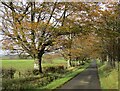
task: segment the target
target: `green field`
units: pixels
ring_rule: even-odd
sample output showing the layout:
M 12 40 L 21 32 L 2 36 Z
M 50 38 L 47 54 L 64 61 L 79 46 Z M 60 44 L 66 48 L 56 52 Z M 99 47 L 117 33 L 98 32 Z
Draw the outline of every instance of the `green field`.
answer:
M 17 59 L 15 60 L 1 60 L 2 62 L 2 68 L 5 69 L 14 68 L 18 71 L 21 71 L 32 70 L 34 65 L 34 60 L 32 59 L 23 59 L 25 60 L 21 59 Z M 42 62 L 42 66 L 45 67 L 53 66 L 62 65 L 66 66 L 67 64 L 67 62 L 63 59 L 55 59 L 51 61 L 47 61 L 47 60 Z
M 5 69 L 14 68 L 19 71 L 22 71 L 30 69 L 30 70 L 34 68 L 33 67 L 34 61 L 32 60 L 2 60 L 2 68 Z

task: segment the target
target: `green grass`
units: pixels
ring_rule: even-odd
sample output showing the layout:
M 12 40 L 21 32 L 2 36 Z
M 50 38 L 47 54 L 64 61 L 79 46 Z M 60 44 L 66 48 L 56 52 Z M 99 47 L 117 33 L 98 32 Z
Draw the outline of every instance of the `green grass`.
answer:
M 46 67 L 50 66 L 48 67 L 53 66 L 62 65 L 67 66 L 67 61 L 66 61 L 63 59 L 55 59 L 53 60 L 51 61 L 53 62 L 46 61 L 42 63 L 43 67 L 44 67 L 48 66 Z
M 99 65 L 99 73 L 101 88 L 104 89 L 118 89 L 118 72 L 117 68 L 113 69 L 108 66 L 106 62 L 104 65 Z M 100 63 L 99 62 L 99 64 L 100 64 Z
M 14 68 L 18 71 L 21 71 L 32 70 L 34 65 L 34 60 L 30 59 L 29 60 L 27 59 L 22 60 L 24 59 L 17 59 L 15 60 L 2 60 L 2 68 L 9 69 L 10 68 Z M 48 61 L 43 61 L 42 66 L 44 67 L 48 66 L 46 67 L 51 66 L 64 65 L 68 64 L 67 63 L 65 60 L 61 59 L 62 60 L 58 59 L 54 59 L 54 60 L 50 62 Z
M 33 69 L 33 67 L 34 61 L 32 60 L 23 60 L 17 59 L 19 60 L 2 60 L 2 68 L 9 69 L 10 68 L 14 68 L 18 71 L 24 71 L 29 69 L 29 70 Z
M 86 65 L 79 67 L 81 68 L 77 68 L 73 70 L 71 70 L 73 71 L 65 74 L 64 74 L 63 78 L 58 79 L 52 82 L 46 86 L 45 86 L 39 89 L 52 89 L 50 90 L 55 89 L 59 87 L 71 79 L 84 70 L 89 66 L 89 63 L 84 64 Z

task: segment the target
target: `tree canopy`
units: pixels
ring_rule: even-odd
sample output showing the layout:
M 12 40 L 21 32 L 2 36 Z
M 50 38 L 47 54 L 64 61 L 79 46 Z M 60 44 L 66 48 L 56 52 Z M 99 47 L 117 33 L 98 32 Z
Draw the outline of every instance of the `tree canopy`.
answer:
M 64 57 L 65 59 L 70 60 L 78 58 L 80 60 L 84 58 L 96 58 L 96 57 L 104 59 L 108 57 L 113 63 L 115 60 L 119 60 L 120 56 L 119 52 L 120 48 L 119 44 L 120 40 L 119 36 L 120 33 L 119 28 L 120 30 L 119 11 L 119 5 L 116 3 L 104 3 L 98 4 L 100 3 L 90 2 L 56 2 L 25 2 L 27 3 L 19 2 L 2 2 L 2 6 L 1 10 L 2 14 L 2 33 L 4 36 L 2 40 L 3 46 L 4 44 L 3 49 L 12 51 L 12 53 L 17 52 L 21 54 L 26 54 L 30 56 L 35 59 L 38 59 L 39 66 L 39 70 L 42 74 L 42 70 L 41 63 L 43 54 L 47 52 L 56 51 L 54 50 L 59 50 Z M 100 4 L 104 5 L 104 9 L 100 6 L 102 5 Z

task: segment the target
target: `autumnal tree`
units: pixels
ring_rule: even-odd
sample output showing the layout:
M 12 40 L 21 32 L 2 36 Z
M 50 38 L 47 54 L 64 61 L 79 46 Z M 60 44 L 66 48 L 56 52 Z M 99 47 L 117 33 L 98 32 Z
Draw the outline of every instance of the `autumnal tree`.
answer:
M 60 43 L 62 44 L 62 50 L 61 52 L 63 56 L 66 60 L 68 60 L 69 65 L 72 66 L 72 61 L 78 59 L 78 57 L 81 61 L 81 59 L 85 59 L 87 54 L 89 56 L 90 56 L 89 52 L 90 51 L 86 49 L 90 49 L 90 47 L 83 45 L 81 45 L 82 43 L 83 42 L 87 44 L 89 45 L 89 42 L 87 41 L 84 42 L 85 41 L 80 42 L 80 40 L 84 37 L 80 35 L 82 35 L 87 34 L 85 35 L 89 34 L 88 35 L 92 33 L 95 29 L 94 28 L 93 17 L 95 16 L 97 17 L 98 17 L 98 13 L 96 16 L 96 12 L 94 15 L 94 16 L 93 16 L 91 12 L 93 12 L 97 6 L 95 3 L 82 3 L 81 6 L 78 4 L 76 4 L 77 11 L 72 15 L 74 16 L 69 16 L 66 20 L 67 22 L 65 26 L 63 26 L 64 28 L 64 30 L 68 31 L 64 38 L 63 37 L 60 39 L 64 41 Z M 94 6 L 94 8 L 91 8 L 91 6 Z M 83 50 L 82 47 L 85 47 Z M 86 38 L 87 36 L 89 40 L 89 38 L 87 35 Z
M 41 64 L 42 57 L 44 53 L 52 50 L 51 46 L 54 45 L 54 42 L 57 36 L 60 35 L 59 33 L 55 31 L 57 27 L 63 25 L 64 19 L 64 18 L 69 15 L 66 15 L 66 6 L 69 4 L 54 2 L 44 2 L 40 3 L 36 2 L 26 2 L 25 4 L 22 2 L 2 2 L 2 5 L 4 10 L 1 10 L 3 14 L 2 19 L 2 31 L 3 35 L 6 35 L 3 38 L 3 44 L 5 45 L 4 48 L 10 50 L 18 51 L 22 53 L 26 53 L 36 60 L 36 59 L 38 60 L 39 68 L 39 72 L 42 73 L 42 69 Z M 9 41 L 9 44 L 7 45 L 6 41 Z M 67 13 L 70 15 L 71 11 L 70 13 Z
M 96 31 L 96 33 L 101 37 L 102 47 L 103 51 L 101 55 L 101 59 L 104 61 L 108 61 L 112 67 L 115 67 L 115 61 L 118 61 L 119 60 L 118 57 L 119 59 L 118 54 L 119 56 L 118 50 L 119 52 L 118 45 L 119 31 L 118 27 L 119 29 L 119 24 L 118 15 L 117 4 L 115 3 L 104 3 L 106 9 L 104 10 L 100 9 L 102 8 L 98 9 L 97 13 L 98 12 L 99 13 L 99 17 L 97 18 L 96 23 L 93 23 L 97 26 Z
M 59 50 L 67 61 L 68 59 L 71 66 L 71 61 L 79 58 L 80 59 L 85 59 L 85 57 L 93 57 L 91 58 L 97 57 L 101 52 L 102 59 L 105 60 L 106 56 L 108 56 L 112 58 L 112 60 L 117 60 L 120 58 L 118 53 L 119 45 L 118 47 L 119 41 L 119 27 L 118 14 L 116 10 L 116 5 L 114 4 L 105 4 L 105 5 L 107 9 L 103 11 L 98 3 L 89 3 L 81 2 L 77 3 L 63 2 L 28 2 L 22 3 L 24 2 L 2 2 L 2 34 L 4 35 L 2 43 L 4 44 L 3 49 L 7 50 L 11 50 L 13 54 L 13 52 L 17 52 L 21 54 L 26 54 L 37 60 L 37 61 L 39 65 L 39 72 L 42 73 L 42 69 L 41 65 L 42 57 L 46 52 L 50 52 L 52 51 Z
M 74 33 L 80 30 L 80 25 L 75 21 L 77 21 L 75 17 L 76 16 L 78 11 L 83 9 L 85 8 L 82 8 L 78 5 L 85 6 L 86 8 L 86 4 L 80 3 L 82 2 L 75 4 L 77 3 L 72 3 L 66 2 L 68 3 L 62 2 L 24 2 L 26 3 L 20 2 L 2 2 L 2 10 L 1 10 L 3 15 L 2 18 L 2 32 L 4 36 L 3 38 L 3 42 L 1 42 L 5 45 L 3 48 L 14 52 L 18 51 L 18 53 L 25 53 L 28 55 L 29 55 L 37 61 L 39 65 L 39 72 L 42 73 L 42 69 L 41 64 L 43 54 L 44 54 L 51 51 L 56 50 L 61 47 L 54 45 L 57 45 L 57 39 L 59 40 L 58 36 L 71 36 L 71 33 Z M 8 41 L 9 42 L 7 46 L 7 43 L 4 41 Z M 70 20 L 71 17 L 74 20 Z M 70 32 L 69 30 L 70 28 Z

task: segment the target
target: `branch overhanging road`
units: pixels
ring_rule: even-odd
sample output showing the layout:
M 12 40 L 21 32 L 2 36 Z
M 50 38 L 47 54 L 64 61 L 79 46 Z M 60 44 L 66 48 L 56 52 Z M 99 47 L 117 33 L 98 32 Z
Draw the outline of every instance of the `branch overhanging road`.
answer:
M 81 91 L 82 89 L 86 90 L 84 89 L 88 90 L 93 89 L 95 90 L 96 89 L 100 91 L 101 87 L 100 89 L 100 84 L 98 75 L 98 71 L 96 61 L 94 60 L 87 69 L 82 72 L 71 80 L 64 84 L 64 85 L 57 89 L 57 91 L 62 90 L 67 90 L 65 89 L 73 90 L 71 89 L 76 90 L 74 89 L 78 90 L 77 89 Z

